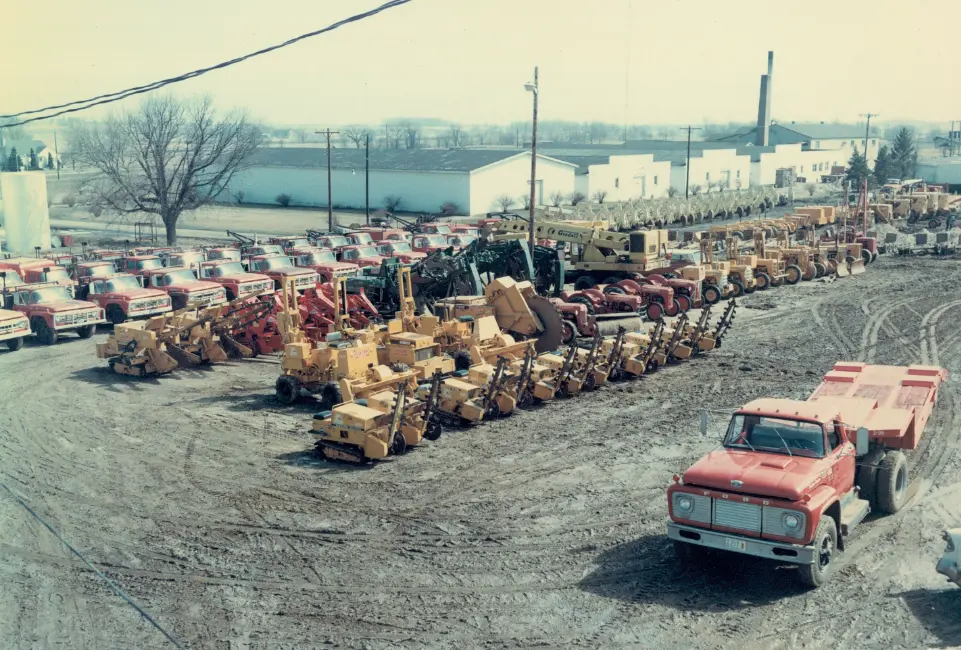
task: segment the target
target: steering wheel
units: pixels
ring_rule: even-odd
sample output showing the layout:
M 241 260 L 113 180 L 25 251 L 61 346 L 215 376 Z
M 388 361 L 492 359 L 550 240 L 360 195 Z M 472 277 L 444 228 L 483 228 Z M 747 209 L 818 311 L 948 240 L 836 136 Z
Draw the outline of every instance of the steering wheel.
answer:
M 788 447 L 802 449 L 807 451 L 818 452 L 819 450 L 814 442 L 803 438 L 798 439 L 786 439 L 785 442 Z

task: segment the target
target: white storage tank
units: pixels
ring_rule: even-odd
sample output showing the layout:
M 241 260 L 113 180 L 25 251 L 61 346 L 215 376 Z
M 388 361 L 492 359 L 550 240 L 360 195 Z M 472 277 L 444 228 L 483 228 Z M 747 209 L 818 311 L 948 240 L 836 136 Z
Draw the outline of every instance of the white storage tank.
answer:
M 51 237 L 46 182 L 46 178 L 44 172 L 29 171 L 25 172 L 0 172 L 0 194 L 3 198 L 3 210 L 2 221 L 5 232 L 4 249 L 9 252 L 32 253 L 37 246 L 45 250 L 50 247 Z

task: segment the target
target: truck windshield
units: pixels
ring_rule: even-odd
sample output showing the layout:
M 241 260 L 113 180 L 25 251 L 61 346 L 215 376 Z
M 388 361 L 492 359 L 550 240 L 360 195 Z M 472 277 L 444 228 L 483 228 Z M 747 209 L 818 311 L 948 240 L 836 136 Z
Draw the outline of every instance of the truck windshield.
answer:
M 263 268 L 267 270 L 279 270 L 293 267 L 293 265 L 288 257 L 282 256 L 283 257 L 267 258 L 261 262 Z
M 377 250 L 372 246 L 363 246 L 356 249 L 358 258 L 376 257 L 378 254 Z
M 426 237 L 427 243 L 426 241 L 427 246 L 436 247 L 446 247 L 449 245 L 446 238 L 442 235 L 438 234 L 439 235 L 430 235 Z
M 232 275 L 244 274 L 246 271 L 240 262 L 234 262 L 214 266 L 212 274 L 213 277 L 226 277 Z
M 162 268 L 162 261 L 158 258 L 151 258 L 149 259 L 137 260 L 135 264 L 135 268 L 139 270 L 150 270 Z
M 394 253 L 407 253 L 412 252 L 411 246 L 405 242 L 393 242 L 388 245 L 389 250 L 390 250 Z
M 105 281 L 105 290 L 108 292 L 116 292 L 141 288 L 139 281 L 134 276 L 124 276 Z
M 69 280 L 70 278 L 66 269 L 62 267 L 55 267 L 43 273 L 43 281 L 50 282 L 61 280 Z
M 349 243 L 346 237 L 340 236 L 333 236 L 325 238 L 325 240 L 329 248 L 337 248 L 349 245 Z
M 60 286 L 55 287 L 49 287 L 32 290 L 29 295 L 29 304 L 38 304 L 49 303 L 72 300 L 72 296 L 66 287 Z
M 281 246 L 277 245 L 265 245 L 251 248 L 251 253 L 255 255 L 274 254 L 282 254 L 283 250 Z
M 178 283 L 189 282 L 195 282 L 196 278 L 191 270 L 187 269 L 181 269 L 164 274 L 164 286 L 170 286 Z
M 310 253 L 307 257 L 307 263 L 313 265 L 336 262 L 336 259 L 332 251 L 325 250 L 323 251 L 318 251 Z
M 451 234 L 451 230 L 449 226 L 443 225 L 436 225 L 431 229 L 435 232 L 441 235 Z
M 463 236 L 454 236 L 448 238 L 448 242 L 452 245 L 465 247 L 469 245 L 476 239 L 474 236 L 465 235 Z
M 114 264 L 106 263 L 93 266 L 88 266 L 83 274 L 85 277 L 95 277 L 105 275 L 109 275 L 115 272 Z
M 768 452 L 822 458 L 825 453 L 825 434 L 822 426 L 816 423 L 762 416 L 737 414 L 732 419 L 724 443 L 725 448 L 756 450 Z
M 354 240 L 355 243 L 360 244 L 369 244 L 373 242 L 371 235 L 367 233 L 354 233 L 350 235 L 350 238 Z
M 284 246 L 289 249 L 292 248 L 298 248 L 309 247 L 311 242 L 306 238 L 294 238 L 288 239 L 283 242 Z

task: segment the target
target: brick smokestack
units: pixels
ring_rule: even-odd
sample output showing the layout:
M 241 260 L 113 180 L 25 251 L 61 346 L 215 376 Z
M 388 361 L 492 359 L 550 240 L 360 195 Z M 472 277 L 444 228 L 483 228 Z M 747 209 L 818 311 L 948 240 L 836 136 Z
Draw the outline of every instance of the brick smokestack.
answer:
M 769 128 L 771 116 L 771 97 L 773 77 L 773 61 L 774 55 L 773 51 L 768 51 L 768 67 L 766 75 L 762 75 L 761 79 L 759 99 L 758 118 L 756 133 L 755 145 L 760 146 L 768 146 L 769 142 Z

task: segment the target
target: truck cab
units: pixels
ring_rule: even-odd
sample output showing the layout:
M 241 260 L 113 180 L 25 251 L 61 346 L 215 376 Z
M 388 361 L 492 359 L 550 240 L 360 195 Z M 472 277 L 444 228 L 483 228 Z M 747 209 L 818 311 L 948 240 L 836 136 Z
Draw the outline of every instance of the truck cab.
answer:
M 207 250 L 207 261 L 222 260 L 241 261 L 241 253 L 238 248 L 230 247 L 215 247 Z
M 449 246 L 453 247 L 455 251 L 459 251 L 465 248 L 471 244 L 477 239 L 476 235 L 460 233 L 454 233 L 445 237 Z
M 321 248 L 326 248 L 338 253 L 341 248 L 352 245 L 351 243 L 344 235 L 328 234 L 318 236 L 314 240 L 314 246 Z
M 305 236 L 278 236 L 276 237 L 271 237 L 268 241 L 270 244 L 279 245 L 285 253 L 289 253 L 292 249 L 303 248 L 307 248 L 311 246 L 309 239 Z
M 318 279 L 317 273 L 310 269 L 296 267 L 288 256 L 281 254 L 260 255 L 249 258 L 249 269 L 253 272 L 261 273 L 271 278 L 274 282 L 275 289 L 281 289 L 287 281 L 294 278 L 297 291 L 302 291 L 316 286 Z
M 707 547 L 766 558 L 799 565 L 799 578 L 810 587 L 818 587 L 830 577 L 838 551 L 844 550 L 845 536 L 873 510 L 892 515 L 906 503 L 910 481 L 904 449 L 915 449 L 933 409 L 938 388 L 947 377 L 945 369 L 927 366 L 871 366 L 857 362 L 838 362 L 807 401 L 767 398 L 754 400 L 736 411 L 727 425 L 720 448 L 706 455 L 676 478 L 668 490 L 669 534 L 681 559 L 689 558 L 692 548 Z M 701 419 L 702 434 L 707 430 L 706 412 Z
M 419 252 L 427 254 L 431 254 L 438 251 L 446 250 L 451 247 L 444 234 L 417 234 L 412 238 L 411 245 L 413 250 Z
M 369 244 L 367 245 L 353 245 L 344 247 L 340 249 L 338 254 L 340 261 L 352 263 L 362 267 L 380 266 L 386 257 L 380 255 L 374 245 Z
M 144 271 L 145 284 L 150 287 L 162 290 L 170 296 L 173 309 L 182 309 L 188 307 L 206 307 L 219 305 L 227 303 L 225 288 L 216 283 L 198 279 L 192 270 L 188 268 L 158 268 Z
M 24 337 L 30 334 L 30 324 L 28 318 L 22 313 L 13 310 L 0 308 L 0 341 L 6 344 L 7 348 L 11 351 L 16 351 L 22 348 L 24 341 Z
M 367 231 L 357 231 L 355 232 L 348 233 L 344 235 L 350 243 L 350 245 L 369 245 L 375 243 L 371 233 Z
M 133 255 L 122 258 L 118 262 L 118 270 L 122 272 L 131 273 L 135 275 L 146 275 L 148 271 L 152 271 L 159 270 L 164 268 L 163 262 L 159 256 L 150 254 L 151 255 Z
M 22 284 L 5 294 L 5 307 L 23 314 L 29 321 L 30 329 L 43 345 L 53 345 L 65 331 L 75 331 L 83 339 L 89 338 L 94 334 L 97 324 L 105 322 L 104 310 L 94 303 L 85 301 L 75 300 L 69 288 L 55 283 Z
M 273 255 L 283 255 L 285 252 L 281 245 L 273 244 L 259 244 L 251 246 L 247 249 L 246 254 L 249 257 Z
M 404 230 L 396 228 L 377 228 L 371 227 L 364 230 L 370 234 L 374 242 L 383 242 L 387 240 L 394 241 L 409 241 L 411 235 Z
M 125 273 L 91 278 L 85 288 L 86 298 L 104 309 L 106 319 L 114 325 L 120 324 L 128 320 L 147 317 L 171 311 L 171 297 L 160 289 L 141 286 L 141 278 Z
M 17 258 L 0 259 L 0 271 L 11 271 L 15 273 L 26 283 L 42 283 L 51 282 L 67 287 L 74 286 L 74 281 L 65 267 L 59 266 L 53 260 L 41 258 L 15 257 Z M 8 277 L 8 282 L 16 278 Z
M 382 241 L 377 246 L 378 253 L 384 257 L 392 257 L 397 259 L 404 264 L 413 264 L 427 257 L 427 254 L 413 251 L 409 243 L 405 241 Z
M 266 275 L 247 272 L 240 261 L 224 260 L 213 260 L 199 263 L 197 270 L 199 279 L 217 283 L 224 287 L 227 297 L 230 301 L 266 291 L 273 290 L 274 284 L 273 279 Z
M 290 258 L 296 267 L 314 270 L 318 275 L 321 282 L 331 282 L 334 277 L 342 278 L 351 277 L 357 274 L 360 266 L 352 263 L 337 261 L 334 251 L 327 249 L 307 247 L 305 248 L 296 248 L 289 251 Z
M 97 261 L 88 261 L 78 262 L 73 269 L 73 275 L 81 292 L 85 291 L 87 286 L 93 279 L 114 276 L 117 272 L 113 261 L 99 260 Z
M 172 268 L 187 267 L 187 268 L 196 269 L 200 263 L 206 261 L 206 255 L 204 251 L 196 250 L 191 251 L 173 252 L 166 255 L 163 260 L 165 266 Z
M 451 226 L 446 224 L 430 223 L 419 225 L 419 232 L 422 234 L 448 235 L 453 233 Z

